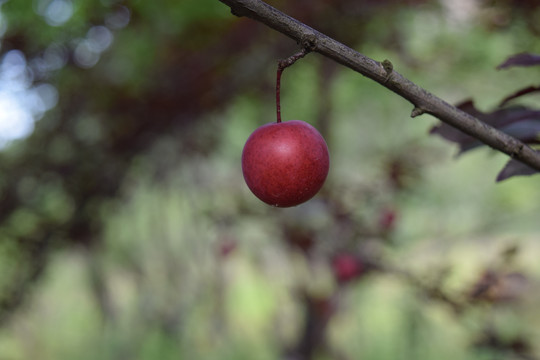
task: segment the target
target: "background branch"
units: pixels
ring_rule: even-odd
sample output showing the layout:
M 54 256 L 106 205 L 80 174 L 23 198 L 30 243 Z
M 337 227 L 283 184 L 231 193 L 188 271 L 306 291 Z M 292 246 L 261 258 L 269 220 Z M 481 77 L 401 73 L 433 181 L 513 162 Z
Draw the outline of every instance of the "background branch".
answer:
M 262 23 L 295 40 L 304 48 L 321 54 L 379 83 L 412 103 L 414 108 L 410 116 L 414 117 L 426 113 L 431 115 L 488 145 L 535 169 L 540 171 L 540 154 L 519 140 L 501 131 L 494 128 L 461 110 L 430 93 L 404 77 L 393 69 L 392 64 L 387 60 L 380 62 L 371 59 L 283 13 L 271 6 L 260 0 L 218 0 L 230 7 L 233 14 L 237 16 L 245 16 Z

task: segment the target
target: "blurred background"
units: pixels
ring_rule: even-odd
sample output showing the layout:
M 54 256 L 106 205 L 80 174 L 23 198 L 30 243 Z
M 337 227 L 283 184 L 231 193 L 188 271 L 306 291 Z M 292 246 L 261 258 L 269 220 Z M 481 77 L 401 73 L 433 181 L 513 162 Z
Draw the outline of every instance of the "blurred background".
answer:
M 427 133 L 438 121 L 426 115 L 410 119 L 411 104 L 373 82 L 316 54 L 310 54 L 283 73 L 281 94 L 283 118 L 306 120 L 321 131 L 330 148 L 331 170 L 324 188 L 313 200 L 292 209 L 267 207 L 250 193 L 242 178 L 240 159 L 245 140 L 256 127 L 275 120 L 275 81 L 277 61 L 300 50 L 292 40 L 248 19 L 235 17 L 219 0 L 177 1 L 107 0 L 5 0 L 0 3 L 0 359 L 374 359 L 540 359 L 539 223 L 540 195 L 537 177 L 519 177 L 497 184 L 493 180 L 508 158 L 483 147 L 456 159 L 457 147 Z M 377 61 L 390 59 L 398 72 L 452 104 L 472 98 L 480 110 L 489 111 L 511 92 L 539 82 L 539 68 L 494 69 L 509 56 L 524 51 L 540 53 L 540 3 L 535 0 L 294 0 L 268 3 Z M 522 98 L 538 109 L 538 95 Z

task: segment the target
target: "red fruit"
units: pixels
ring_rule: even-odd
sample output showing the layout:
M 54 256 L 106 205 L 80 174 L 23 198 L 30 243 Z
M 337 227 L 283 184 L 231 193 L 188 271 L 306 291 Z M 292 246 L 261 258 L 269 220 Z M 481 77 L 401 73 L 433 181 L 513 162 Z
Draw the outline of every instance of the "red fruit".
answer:
M 270 205 L 280 207 L 289 207 L 298 205 L 310 199 L 320 190 L 327 176 L 329 168 L 329 157 L 327 145 L 319 132 L 313 127 L 307 123 L 299 120 L 290 120 L 290 121 L 271 123 L 261 126 L 252 133 L 245 144 L 242 155 L 242 169 L 245 181 L 252 192 L 261 200 Z
M 339 282 L 346 282 L 355 278 L 361 275 L 364 269 L 361 262 L 355 256 L 347 254 L 342 254 L 337 256 L 333 259 L 332 264 L 333 270 L 336 277 Z

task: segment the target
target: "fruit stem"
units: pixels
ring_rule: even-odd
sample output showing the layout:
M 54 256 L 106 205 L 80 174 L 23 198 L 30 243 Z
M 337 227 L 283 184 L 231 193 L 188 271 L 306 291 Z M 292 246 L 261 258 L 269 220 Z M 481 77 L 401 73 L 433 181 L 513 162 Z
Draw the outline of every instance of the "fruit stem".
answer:
M 281 77 L 283 70 L 284 69 L 280 66 L 281 62 L 278 65 L 277 75 L 276 84 L 276 103 L 277 119 L 277 123 L 281 123 L 281 117 L 280 98 L 280 89 Z
M 277 75 L 276 80 L 276 101 L 277 119 L 277 123 L 281 123 L 281 112 L 280 99 L 281 77 L 284 69 L 294 64 L 298 60 L 304 57 L 310 51 L 304 47 L 301 51 L 293 55 L 288 58 L 280 60 L 278 63 Z

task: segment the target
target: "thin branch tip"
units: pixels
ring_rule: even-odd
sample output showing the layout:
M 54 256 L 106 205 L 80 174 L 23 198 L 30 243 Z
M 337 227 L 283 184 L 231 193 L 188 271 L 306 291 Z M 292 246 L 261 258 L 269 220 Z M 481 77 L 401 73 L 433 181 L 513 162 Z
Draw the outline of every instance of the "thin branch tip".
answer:
M 226 5 L 230 7 L 230 13 L 235 16 L 240 17 L 246 16 L 245 15 L 245 9 L 241 4 L 237 4 L 234 2 L 230 3 L 232 2 L 225 0 L 218 0 L 221 2 Z
M 411 117 L 414 118 L 421 115 L 425 113 L 425 110 L 419 107 L 414 107 L 414 108 L 411 113 Z
M 231 14 L 237 17 L 243 17 L 242 13 L 237 8 L 231 7 L 231 11 L 230 9 Z

